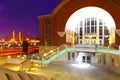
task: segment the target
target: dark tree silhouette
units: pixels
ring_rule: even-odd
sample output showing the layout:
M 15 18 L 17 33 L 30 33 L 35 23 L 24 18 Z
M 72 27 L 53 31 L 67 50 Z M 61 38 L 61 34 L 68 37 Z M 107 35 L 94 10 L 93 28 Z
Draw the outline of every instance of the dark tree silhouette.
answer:
M 28 52 L 28 42 L 27 41 L 23 41 L 22 46 L 23 44 L 23 52 Z

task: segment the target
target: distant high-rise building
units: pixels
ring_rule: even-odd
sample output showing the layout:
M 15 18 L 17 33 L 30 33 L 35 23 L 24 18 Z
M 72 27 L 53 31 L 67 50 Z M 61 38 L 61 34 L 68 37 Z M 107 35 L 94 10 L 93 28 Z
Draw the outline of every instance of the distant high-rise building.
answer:
M 19 42 L 22 42 L 22 33 L 20 31 L 18 34 L 19 37 L 18 38 Z
M 12 35 L 12 39 L 10 40 L 15 41 L 15 31 L 13 29 Z

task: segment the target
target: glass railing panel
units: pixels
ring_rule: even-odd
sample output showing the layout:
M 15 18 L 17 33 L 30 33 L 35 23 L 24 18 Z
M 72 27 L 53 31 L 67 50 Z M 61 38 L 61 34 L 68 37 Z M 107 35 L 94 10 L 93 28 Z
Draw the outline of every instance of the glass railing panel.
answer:
M 63 50 L 62 50 L 53 56 L 52 56 L 47 60 L 42 61 L 43 64 L 47 64 L 54 60 L 55 59 L 59 56 L 66 52 L 66 49 L 65 49 Z
M 76 47 L 75 46 L 73 47 L 69 47 L 65 44 L 63 45 L 62 45 L 46 53 L 46 56 L 39 57 L 39 61 L 43 63 L 41 64 L 47 64 L 54 60 L 55 59 L 62 54 L 68 51 L 76 51 Z M 110 54 L 115 54 L 120 55 L 120 53 L 119 46 L 115 45 L 116 46 L 109 46 L 105 44 L 106 45 L 95 45 L 97 44 L 91 45 L 84 44 L 80 45 L 80 47 L 89 49 L 90 48 L 94 48 L 96 51 L 95 52 L 105 53 Z M 38 60 L 38 58 L 37 58 L 33 58 L 31 59 Z M 115 47 L 117 48 L 112 48 Z

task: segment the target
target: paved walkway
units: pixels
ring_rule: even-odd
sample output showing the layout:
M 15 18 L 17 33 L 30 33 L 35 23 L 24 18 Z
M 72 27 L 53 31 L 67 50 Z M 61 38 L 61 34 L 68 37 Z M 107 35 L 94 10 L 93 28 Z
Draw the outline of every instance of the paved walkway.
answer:
M 79 65 L 81 67 L 77 67 L 76 65 L 74 66 L 70 64 L 63 64 L 65 65 L 61 64 L 63 65 L 57 64 L 49 64 L 49 65 L 41 69 L 34 71 L 35 74 L 39 74 L 44 76 L 48 78 L 48 80 L 120 80 L 120 75 L 116 74 L 112 72 L 108 71 L 105 70 L 100 68 L 101 67 L 97 67 L 88 65 L 81 64 L 81 66 Z
M 0 68 L 6 68 L 11 70 L 18 71 L 20 69 L 18 64 L 17 64 L 5 63 L 7 64 L 0 65 Z
M 84 64 L 79 64 L 79 66 L 76 64 L 50 64 L 48 65 L 43 68 L 37 69 L 39 68 L 34 68 L 33 67 L 32 72 L 28 72 L 30 73 L 44 76 L 45 77 L 49 79 L 47 80 L 120 80 L 120 75 L 114 73 L 109 71 L 107 71 L 103 69 L 102 69 L 99 67 L 92 66 L 87 64 L 88 65 Z M 20 66 L 16 65 L 6 64 L 5 65 L 1 65 L 0 67 L 9 68 L 7 69 L 17 70 L 18 68 Z M 17 66 L 17 69 L 16 68 Z

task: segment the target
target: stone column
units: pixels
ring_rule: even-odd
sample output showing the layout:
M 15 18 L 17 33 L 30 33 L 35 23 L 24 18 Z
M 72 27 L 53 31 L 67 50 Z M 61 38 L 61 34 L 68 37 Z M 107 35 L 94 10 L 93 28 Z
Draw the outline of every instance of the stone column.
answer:
M 96 43 L 99 44 L 99 18 L 97 18 L 97 26 L 96 30 L 97 28 L 97 32 L 96 35 L 97 33 L 96 39 Z
M 85 34 L 84 36 L 85 32 L 85 20 L 83 20 L 82 27 L 82 42 L 84 45 L 85 41 Z
M 104 21 L 103 23 L 102 27 L 103 25 L 102 30 L 102 44 L 106 44 L 104 42 L 104 34 L 105 36 L 104 31 L 104 27 L 105 29 L 104 25 Z
M 93 53 L 91 59 L 91 64 L 94 65 L 98 64 L 98 57 L 99 53 Z

